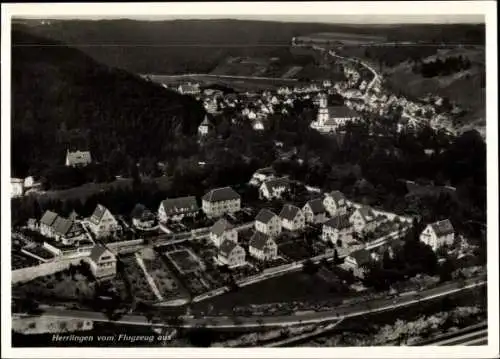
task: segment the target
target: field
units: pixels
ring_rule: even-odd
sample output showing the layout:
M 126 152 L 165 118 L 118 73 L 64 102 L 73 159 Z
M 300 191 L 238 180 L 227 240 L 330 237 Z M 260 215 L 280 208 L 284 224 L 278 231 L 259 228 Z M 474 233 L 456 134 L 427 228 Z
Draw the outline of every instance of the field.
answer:
M 334 283 L 333 278 L 326 280 L 327 274 L 323 272 L 313 275 L 306 274 L 301 271 L 297 271 L 273 278 L 240 288 L 236 291 L 225 294 L 194 304 L 194 309 L 203 310 L 211 305 L 218 310 L 232 310 L 232 308 L 239 306 L 243 306 L 284 302 L 301 301 L 319 301 L 327 299 L 333 299 L 339 295 L 339 284 Z M 328 270 L 329 275 L 332 277 L 335 275 Z
M 200 263 L 200 262 L 191 251 L 186 249 L 187 250 L 178 250 L 171 252 L 167 252 L 166 255 L 181 273 L 188 273 L 203 269 Z
M 297 41 L 310 42 L 329 43 L 334 42 L 338 42 L 343 44 L 352 45 L 356 45 L 365 43 L 370 42 L 382 42 L 387 40 L 384 36 L 378 36 L 363 34 L 348 33 L 330 32 L 325 32 L 323 33 L 317 33 L 298 37 Z
M 124 271 L 125 275 L 130 283 L 131 291 L 135 297 L 143 301 L 151 302 L 157 300 L 157 299 L 152 290 L 144 275 L 143 271 L 137 263 L 135 256 L 129 255 L 121 258 L 121 260 L 124 265 Z

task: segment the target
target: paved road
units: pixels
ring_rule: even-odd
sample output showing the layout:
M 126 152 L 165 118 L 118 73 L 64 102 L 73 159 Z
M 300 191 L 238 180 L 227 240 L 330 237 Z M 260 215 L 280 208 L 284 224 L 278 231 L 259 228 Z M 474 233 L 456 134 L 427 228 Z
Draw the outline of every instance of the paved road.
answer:
M 318 323 L 358 316 L 405 306 L 456 293 L 464 290 L 487 285 L 485 275 L 466 280 L 463 284 L 452 282 L 413 295 L 373 300 L 369 302 L 337 306 L 335 310 L 282 316 L 242 317 L 234 317 L 220 316 L 197 318 L 190 317 L 185 319 L 181 326 L 186 327 L 193 327 L 204 326 L 210 328 L 247 328 L 263 326 L 273 327 L 300 324 Z M 45 311 L 43 315 L 47 316 L 77 318 L 99 321 L 110 321 L 104 314 L 95 312 L 44 308 Z M 143 315 L 125 315 L 116 322 L 121 324 L 136 325 L 151 325 Z M 157 326 L 171 326 L 165 323 L 158 323 Z

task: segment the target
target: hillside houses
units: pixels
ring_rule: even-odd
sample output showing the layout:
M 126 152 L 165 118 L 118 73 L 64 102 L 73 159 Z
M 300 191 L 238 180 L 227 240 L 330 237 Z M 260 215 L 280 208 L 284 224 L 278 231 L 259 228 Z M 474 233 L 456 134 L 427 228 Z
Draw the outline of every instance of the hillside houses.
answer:
M 46 211 L 40 220 L 39 230 L 42 235 L 46 237 L 51 238 L 65 245 L 76 245 L 81 241 L 89 240 L 88 239 L 86 232 L 80 223 L 63 217 L 52 211 Z
M 249 182 L 250 185 L 260 186 L 262 182 L 269 180 L 274 179 L 276 174 L 273 168 L 271 167 L 265 167 L 267 168 L 262 168 L 257 170 L 252 176 Z
M 212 123 L 210 121 L 207 116 L 205 116 L 203 121 L 200 124 L 198 128 L 198 135 L 202 137 L 207 135 L 211 132 L 213 131 L 214 127 Z
M 285 204 L 282 209 L 279 215 L 281 219 L 282 223 L 282 227 L 290 231 L 295 231 L 302 230 L 305 225 L 305 218 L 300 208 L 290 204 Z
M 359 234 L 371 232 L 375 230 L 375 228 L 385 220 L 385 217 L 377 214 L 370 208 L 366 206 L 361 207 L 356 209 L 352 215 L 350 216 L 349 220 L 353 225 L 354 231 Z
M 321 198 L 317 198 L 309 201 L 305 204 L 302 210 L 304 214 L 306 223 L 321 223 L 325 222 L 328 218 L 326 209 Z
M 330 242 L 334 244 L 340 244 L 340 246 L 347 246 L 351 244 L 356 242 L 353 237 L 354 228 L 352 224 L 349 220 L 349 216 L 344 214 L 333 217 L 327 221 L 323 224 L 322 233 L 322 239 L 327 242 Z
M 281 233 L 282 225 L 280 217 L 271 211 L 267 209 L 261 209 L 257 215 L 255 219 L 255 227 L 256 231 L 263 233 L 271 237 L 276 237 Z
M 200 86 L 198 83 L 194 83 L 188 82 L 189 83 L 180 84 L 177 89 L 177 90 L 180 94 L 191 95 L 196 95 L 200 94 L 201 90 L 200 91 Z
M 242 247 L 236 242 L 229 240 L 225 240 L 220 247 L 217 258 L 221 264 L 226 265 L 230 268 L 238 267 L 246 264 L 246 253 L 243 247 Z
M 196 215 L 199 211 L 199 207 L 195 196 L 186 196 L 186 197 L 168 198 L 161 202 L 158 211 L 158 217 L 159 221 L 163 223 L 169 221 L 179 221 L 186 217 L 192 217 Z
M 249 252 L 251 256 L 259 260 L 265 261 L 274 259 L 277 257 L 278 249 L 276 242 L 268 235 L 258 231 L 256 231 L 251 238 L 249 244 Z
M 455 235 L 453 226 L 449 219 L 438 221 L 427 225 L 420 235 L 420 240 L 424 243 L 428 245 L 435 251 L 439 248 L 444 245 L 452 245 L 455 239 Z
M 231 241 L 237 243 L 238 241 L 238 233 L 234 226 L 225 219 L 221 217 L 210 229 L 209 238 L 213 243 L 216 247 L 220 247 L 225 241 Z
M 260 186 L 259 190 L 259 194 L 260 198 L 264 198 L 268 200 L 275 199 L 279 199 L 283 197 L 286 193 L 290 193 L 291 187 L 289 180 L 285 178 L 277 178 L 275 179 L 271 179 L 266 181 Z
M 117 260 L 115 255 L 110 251 L 101 245 L 96 245 L 91 251 L 87 261 L 93 274 L 96 278 L 100 279 L 108 277 L 114 277 L 116 274 L 116 264 Z
M 99 203 L 91 216 L 87 221 L 90 229 L 97 238 L 107 237 L 118 234 L 122 230 L 121 226 L 113 215 L 107 208 L 100 204 Z
M 326 210 L 330 216 L 342 215 L 347 213 L 348 206 L 347 201 L 345 197 L 342 192 L 338 191 L 332 191 L 325 194 L 323 202 L 324 206 Z
M 133 226 L 138 229 L 142 230 L 146 230 L 150 229 L 154 227 L 156 223 L 156 216 L 147 208 L 141 204 L 136 204 L 136 205 L 131 213 L 131 217 Z
M 241 196 L 230 187 L 223 187 L 211 190 L 202 197 L 202 208 L 204 213 L 210 218 L 219 217 L 226 213 L 233 213 L 239 211 L 241 208 Z

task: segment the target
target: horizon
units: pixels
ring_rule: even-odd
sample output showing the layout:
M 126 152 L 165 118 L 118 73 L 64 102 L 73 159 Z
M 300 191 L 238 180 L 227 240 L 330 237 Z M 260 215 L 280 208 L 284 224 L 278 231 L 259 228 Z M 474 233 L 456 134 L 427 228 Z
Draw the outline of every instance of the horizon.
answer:
M 143 22 L 187 21 L 185 20 L 199 21 L 228 20 L 231 21 L 255 21 L 270 22 L 293 23 L 310 23 L 334 25 L 365 25 L 380 26 L 403 25 L 478 25 L 485 24 L 485 19 L 483 15 L 460 15 L 456 14 L 452 15 L 445 15 L 441 14 L 431 15 L 417 15 L 413 14 L 389 15 L 345 15 L 340 15 L 150 15 L 152 16 L 144 15 L 133 16 L 125 15 L 89 15 L 75 16 L 71 15 L 43 17 L 37 16 L 12 17 L 14 21 L 24 20 L 55 21 L 121 21 L 125 20 Z

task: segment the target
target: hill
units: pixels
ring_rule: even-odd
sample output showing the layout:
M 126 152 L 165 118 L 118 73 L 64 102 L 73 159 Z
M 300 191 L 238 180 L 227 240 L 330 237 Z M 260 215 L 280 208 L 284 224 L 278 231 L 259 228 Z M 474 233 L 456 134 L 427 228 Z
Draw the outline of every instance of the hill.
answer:
M 130 73 L 100 64 L 80 51 L 56 41 L 14 30 L 12 34 L 12 136 L 12 176 L 24 176 L 28 174 L 36 174 L 45 169 L 63 164 L 66 151 L 69 146 L 85 147 L 91 150 L 93 157 L 102 162 L 129 163 L 142 157 L 165 159 L 184 140 L 194 134 L 204 115 L 201 105 L 189 97 L 180 95 Z
M 99 61 L 110 66 L 126 69 L 135 73 L 163 74 L 186 73 L 209 73 L 230 57 L 285 58 L 290 56 L 289 46 L 293 37 L 322 33 L 334 33 L 341 39 L 374 36 L 385 38 L 390 41 L 411 41 L 415 40 L 452 42 L 459 41 L 470 43 L 484 42 L 484 25 L 405 25 L 377 26 L 310 23 L 295 23 L 223 19 L 215 20 L 138 21 L 125 19 L 117 20 L 27 20 L 17 21 L 17 25 L 32 33 L 62 41 L 83 51 Z

